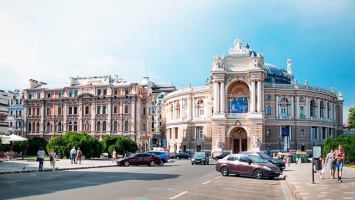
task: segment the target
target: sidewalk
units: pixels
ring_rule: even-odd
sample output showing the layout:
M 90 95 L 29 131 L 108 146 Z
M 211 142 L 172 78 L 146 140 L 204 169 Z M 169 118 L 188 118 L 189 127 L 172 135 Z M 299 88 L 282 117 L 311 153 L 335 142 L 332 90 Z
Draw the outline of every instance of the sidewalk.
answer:
M 354 190 L 355 186 L 355 168 L 345 167 L 343 169 L 343 175 L 341 183 L 337 182 L 337 174 L 335 179 L 330 180 L 330 170 L 328 165 L 326 168 L 324 179 L 320 179 L 319 171 L 314 174 L 314 183 L 312 183 L 312 163 L 306 163 L 298 164 L 292 163 L 290 167 L 286 164 L 286 168 L 283 173 L 287 182 L 297 199 L 313 200 L 318 199 L 328 199 L 326 200 L 335 199 L 355 199 L 355 194 Z
M 26 173 L 38 171 L 38 167 L 39 163 L 33 160 L 8 160 L 10 161 L 6 161 L 0 162 L 0 174 Z M 117 166 L 116 163 L 112 163 L 112 160 L 108 159 L 86 160 L 82 160 L 81 164 L 71 164 L 71 161 L 68 159 L 57 159 L 56 162 L 56 166 L 57 170 L 61 170 L 82 169 L 91 168 L 108 167 L 112 167 Z M 43 161 L 45 162 L 43 167 L 44 171 L 51 171 L 52 169 L 48 160 Z

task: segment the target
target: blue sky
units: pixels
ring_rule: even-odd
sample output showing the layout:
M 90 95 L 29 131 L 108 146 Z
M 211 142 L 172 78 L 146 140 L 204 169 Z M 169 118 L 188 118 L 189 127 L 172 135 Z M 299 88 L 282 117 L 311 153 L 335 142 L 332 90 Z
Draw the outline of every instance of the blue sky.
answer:
M 257 0 L 253 1 L 220 1 L 216 0 L 192 1 L 153 0 L 145 1 L 130 0 L 110 1 L 64 1 L 26 1 L 13 0 L 0 2 L 0 89 L 7 90 L 22 89 L 28 87 L 28 80 L 33 79 L 54 84 L 65 83 L 68 77 L 117 74 L 121 78 L 139 82 L 146 73 L 146 60 L 148 68 L 147 75 L 159 83 L 174 83 L 179 89 L 181 85 L 203 86 L 210 73 L 213 55 L 226 55 L 236 38 L 242 39 L 244 44 L 248 43 L 253 50 L 263 53 L 266 62 L 286 70 L 286 59 L 291 58 L 293 74 L 300 84 L 307 78 L 309 85 L 330 89 L 334 87 L 344 94 L 344 120 L 346 120 L 349 107 L 355 106 L 355 93 L 352 88 L 355 84 L 354 62 L 355 30 L 355 1 L 348 0 L 334 1 L 323 0 L 301 1 L 290 1 L 286 0 L 272 1 Z

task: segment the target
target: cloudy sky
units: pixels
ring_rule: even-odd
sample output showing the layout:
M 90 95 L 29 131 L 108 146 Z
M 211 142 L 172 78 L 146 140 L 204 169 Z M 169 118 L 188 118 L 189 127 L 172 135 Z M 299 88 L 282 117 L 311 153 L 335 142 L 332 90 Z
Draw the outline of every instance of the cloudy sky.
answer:
M 28 80 L 33 79 L 52 84 L 65 83 L 69 77 L 117 74 L 121 78 L 139 82 L 147 74 L 151 79 L 161 83 L 174 83 L 179 89 L 181 85 L 203 86 L 210 73 L 213 55 L 226 55 L 236 38 L 242 39 L 244 44 L 248 43 L 253 50 L 263 53 L 266 61 L 286 70 L 286 59 L 292 59 L 293 74 L 300 84 L 307 79 L 310 85 L 329 89 L 333 87 L 344 94 L 344 120 L 346 120 L 349 106 L 355 106 L 355 93 L 353 87 L 355 83 L 354 60 L 355 32 L 355 1 L 348 0 L 334 1 L 327 0 L 297 1 L 280 0 L 276 1 L 257 0 L 253 1 L 215 0 L 192 1 L 178 0 L 162 0 L 78 1 L 46 1 L 2 0 L 0 6 L 0 89 L 7 90 L 22 89 L 28 87 Z

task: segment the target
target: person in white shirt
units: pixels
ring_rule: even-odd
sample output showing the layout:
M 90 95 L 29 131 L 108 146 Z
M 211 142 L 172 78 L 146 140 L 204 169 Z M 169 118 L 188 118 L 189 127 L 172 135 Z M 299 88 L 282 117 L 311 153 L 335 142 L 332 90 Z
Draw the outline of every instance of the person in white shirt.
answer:
M 75 147 L 73 147 L 70 152 L 70 156 L 71 164 L 76 164 L 76 160 L 75 159 L 76 155 L 76 151 Z
M 37 156 L 39 160 L 39 171 L 43 171 L 43 165 L 44 159 L 46 155 L 45 150 L 44 152 L 43 147 L 40 147 L 38 153 L 37 151 Z

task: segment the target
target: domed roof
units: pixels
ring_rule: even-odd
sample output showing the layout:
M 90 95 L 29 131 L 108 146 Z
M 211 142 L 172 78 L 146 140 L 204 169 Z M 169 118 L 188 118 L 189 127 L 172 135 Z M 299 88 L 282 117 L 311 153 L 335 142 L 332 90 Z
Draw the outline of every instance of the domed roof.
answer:
M 267 73 L 267 77 L 265 80 L 266 83 L 272 83 L 274 78 L 275 85 L 276 84 L 291 84 L 293 77 L 293 75 L 288 73 L 287 72 L 286 70 L 282 69 L 279 68 L 274 65 L 268 63 L 264 63 L 263 70 Z

